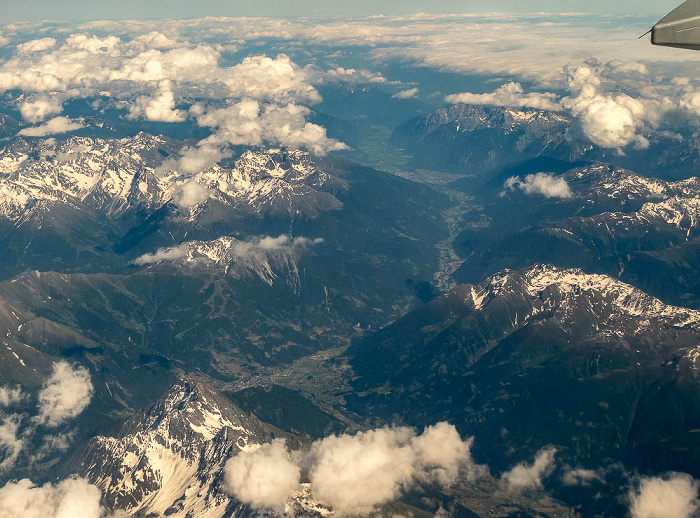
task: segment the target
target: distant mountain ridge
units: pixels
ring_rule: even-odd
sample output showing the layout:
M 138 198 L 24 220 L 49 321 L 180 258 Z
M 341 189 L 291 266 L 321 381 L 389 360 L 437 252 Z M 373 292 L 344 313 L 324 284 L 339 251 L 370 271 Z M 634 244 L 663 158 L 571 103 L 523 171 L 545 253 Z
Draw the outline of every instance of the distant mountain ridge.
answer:
M 549 157 L 571 162 L 581 160 L 599 160 L 636 170 L 650 176 L 679 179 L 693 175 L 700 165 L 700 141 L 692 135 L 682 136 L 653 131 L 643 136 L 651 143 L 647 149 L 625 148 L 624 154 L 614 149 L 601 148 L 591 143 L 575 120 L 564 113 L 530 108 L 514 108 L 457 103 L 409 121 L 394 130 L 391 139 L 393 146 L 403 148 L 412 158 L 410 163 L 414 168 L 433 169 L 464 175 L 481 175 L 515 163 L 538 157 Z
M 671 306 L 609 276 L 585 274 L 579 270 L 537 265 L 521 271 L 503 271 L 476 285 L 463 285 L 350 347 L 346 354 L 356 376 L 351 383 L 355 393 L 345 395 L 349 408 L 363 415 L 398 416 L 419 427 L 428 418 L 451 419 L 464 433 L 476 435 L 475 446 L 498 466 L 515 462 L 519 451 L 534 451 L 551 443 L 559 448 L 568 462 L 594 467 L 608 458 L 655 469 L 691 470 L 692 460 L 700 458 L 698 448 L 678 456 L 673 445 L 692 435 L 700 420 L 688 414 L 700 401 L 697 343 L 700 339 L 700 312 Z M 668 408 L 659 412 L 657 395 L 663 393 Z M 500 447 L 489 447 L 489 437 L 502 437 Z

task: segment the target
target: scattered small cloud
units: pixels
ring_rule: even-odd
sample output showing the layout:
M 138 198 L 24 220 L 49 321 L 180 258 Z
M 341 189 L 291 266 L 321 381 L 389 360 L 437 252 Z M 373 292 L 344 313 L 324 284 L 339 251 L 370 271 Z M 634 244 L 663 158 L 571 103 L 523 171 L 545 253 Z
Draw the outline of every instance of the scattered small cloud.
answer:
M 445 99 L 445 101 L 452 104 L 461 103 L 469 104 L 502 106 L 516 108 L 531 108 L 554 111 L 558 111 L 562 110 L 562 106 L 558 101 L 558 95 L 551 93 L 532 92 L 526 93 L 520 83 L 515 82 L 511 82 L 503 85 L 491 93 L 477 94 L 467 92 L 449 95 Z
M 554 467 L 554 460 L 556 453 L 556 449 L 551 447 L 546 447 L 538 452 L 533 463 L 529 464 L 524 462 L 517 465 L 502 475 L 501 480 L 509 492 L 521 492 L 527 490 L 538 490 L 543 488 L 542 479 L 551 473 Z
M 205 186 L 198 183 L 194 180 L 189 180 L 182 185 L 173 195 L 172 201 L 180 210 L 185 210 L 198 205 L 204 202 L 209 198 L 210 194 L 209 190 Z
M 526 175 L 524 179 L 518 176 L 509 177 L 504 184 L 504 188 L 510 190 L 517 188 L 528 194 L 539 194 L 549 198 L 561 198 L 563 199 L 572 198 L 573 195 L 568 184 L 565 179 L 561 177 L 557 177 L 553 174 L 540 172 L 535 174 Z
M 50 135 L 66 133 L 78 130 L 85 127 L 82 123 L 72 120 L 67 117 L 61 116 L 54 118 L 42 125 L 34 127 L 25 128 L 18 132 L 18 135 L 30 137 L 42 137 Z
M 17 413 L 4 418 L 0 424 L 0 471 L 6 470 L 13 467 L 19 455 L 24 447 L 24 441 L 20 436 L 19 430 L 22 418 Z
M 683 473 L 671 473 L 661 477 L 645 477 L 640 480 L 637 487 L 632 489 L 629 494 L 630 504 L 630 517 L 635 518 L 692 518 L 700 509 L 700 501 L 698 497 L 698 491 L 700 487 L 700 483 L 691 476 Z
M 187 255 L 187 247 L 180 245 L 182 246 L 167 248 L 162 248 L 153 253 L 148 253 L 136 258 L 133 262 L 134 265 L 140 266 L 154 264 L 164 261 L 173 261 L 185 258 Z
M 384 83 L 388 80 L 380 73 L 364 69 L 337 67 L 337 68 L 326 71 L 325 74 L 321 74 L 321 79 L 328 81 L 345 82 L 360 84 L 363 83 Z
M 24 394 L 19 386 L 13 387 L 9 387 L 5 386 L 0 388 L 0 406 L 7 406 L 18 403 L 24 399 Z
M 412 99 L 416 97 L 419 92 L 419 87 L 415 87 L 413 88 L 401 91 L 391 96 L 394 98 L 401 99 Z
M 93 392 L 93 387 L 88 370 L 79 366 L 74 367 L 64 361 L 54 364 L 52 375 L 43 386 L 38 396 L 38 404 L 39 414 L 35 419 L 40 424 L 50 427 L 56 427 L 68 420 L 76 417 L 89 405 Z
M 605 474 L 600 470 L 593 470 L 581 468 L 567 468 L 562 476 L 562 481 L 565 486 L 588 486 L 594 481 L 604 482 L 605 478 Z
M 300 487 L 301 468 L 290 458 L 284 440 L 278 439 L 253 451 L 243 451 L 227 461 L 224 470 L 224 489 L 239 500 L 256 508 L 280 509 L 284 507 L 285 499 Z

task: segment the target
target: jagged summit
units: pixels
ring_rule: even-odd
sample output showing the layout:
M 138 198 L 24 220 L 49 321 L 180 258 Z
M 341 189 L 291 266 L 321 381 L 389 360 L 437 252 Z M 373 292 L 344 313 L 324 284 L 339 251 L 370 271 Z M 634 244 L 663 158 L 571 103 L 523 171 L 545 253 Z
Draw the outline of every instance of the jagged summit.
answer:
M 469 287 L 469 296 L 475 310 L 482 310 L 490 300 L 510 294 L 516 294 L 527 297 L 532 306 L 532 314 L 520 316 L 520 323 L 546 309 L 561 308 L 576 303 L 583 296 L 588 295 L 603 299 L 619 317 L 623 316 L 640 319 L 640 326 L 645 327 L 655 320 L 664 325 L 677 328 L 691 328 L 700 331 L 700 311 L 668 305 L 636 288 L 607 275 L 588 274 L 579 269 L 566 269 L 548 265 L 538 264 L 524 270 L 516 271 L 507 270 L 492 276 L 475 286 Z
M 422 128 L 426 133 L 430 133 L 440 127 L 448 125 L 458 132 L 467 132 L 485 129 L 499 129 L 507 133 L 526 127 L 530 128 L 534 125 L 546 127 L 554 127 L 570 124 L 570 119 L 557 112 L 529 108 L 525 109 L 517 109 L 504 107 L 476 105 L 458 103 L 438 110 L 423 117 L 417 121 L 416 126 Z
M 102 489 L 109 506 L 125 510 L 131 514 L 136 512 L 165 514 L 171 516 L 222 516 L 229 503 L 229 498 L 221 492 L 218 481 L 223 464 L 232 455 L 270 440 L 270 433 L 265 425 L 255 417 L 247 414 L 203 384 L 182 380 L 177 383 L 147 410 L 134 416 L 125 423 L 116 437 L 96 436 L 79 452 L 74 462 L 78 472 Z
M 154 136 L 142 132 L 133 137 L 118 139 L 104 139 L 75 136 L 62 141 L 52 139 L 34 140 L 15 139 L 0 151 L 0 216 L 12 219 L 27 218 L 27 211 L 48 211 L 57 204 L 88 207 L 115 216 L 134 210 L 142 210 L 149 214 L 171 201 L 186 213 L 211 198 L 226 205 L 247 211 L 296 214 L 314 216 L 323 211 L 337 209 L 343 206 L 331 193 L 346 188 L 345 184 L 319 169 L 308 152 L 275 149 L 265 150 L 248 150 L 225 166 L 215 164 L 194 173 L 182 173 L 177 159 L 180 155 L 181 144 L 161 136 Z

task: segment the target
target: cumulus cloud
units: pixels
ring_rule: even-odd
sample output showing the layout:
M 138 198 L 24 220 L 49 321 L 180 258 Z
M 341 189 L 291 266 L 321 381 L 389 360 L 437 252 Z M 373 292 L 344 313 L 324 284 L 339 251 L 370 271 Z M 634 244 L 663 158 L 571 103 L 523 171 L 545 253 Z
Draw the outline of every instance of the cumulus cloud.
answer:
M 447 486 L 455 482 L 462 469 L 475 468 L 470 455 L 471 441 L 463 441 L 452 425 L 442 423 L 427 429 L 418 437 L 411 428 L 384 428 L 352 435 L 331 436 L 312 444 L 309 475 L 314 496 L 331 505 L 340 515 L 352 515 L 369 513 L 381 505 L 399 497 L 402 491 L 418 481 L 432 481 Z
M 321 97 L 317 91 L 310 83 L 309 72 L 295 64 L 287 55 L 281 54 L 274 59 L 263 55 L 245 57 L 242 62 L 234 66 L 221 77 L 222 81 L 237 98 L 267 99 L 279 103 L 284 101 L 289 102 L 304 102 L 315 103 L 321 101 Z
M 571 198 L 573 195 L 568 184 L 564 178 L 554 176 L 554 174 L 542 172 L 528 175 L 523 179 L 518 176 L 509 177 L 504 184 L 504 188 L 512 190 L 518 188 L 527 194 L 540 194 L 548 198 Z
M 158 91 L 153 97 L 145 96 L 138 97 L 135 101 L 129 108 L 129 118 L 134 119 L 142 118 L 150 121 L 167 122 L 183 122 L 187 117 L 187 113 L 181 110 L 175 110 L 175 98 L 169 81 L 162 81 L 159 85 Z
M 147 47 L 157 49 L 166 49 L 175 47 L 179 45 L 178 41 L 171 38 L 161 32 L 153 31 L 138 36 L 132 40 L 143 44 Z
M 325 154 L 331 151 L 347 149 L 346 145 L 327 136 L 325 128 L 306 121 L 311 109 L 304 106 L 293 104 L 282 105 L 274 104 L 265 105 L 253 99 L 247 99 L 228 107 L 203 112 L 197 116 L 197 121 L 200 126 L 215 128 L 215 133 L 201 143 L 210 146 L 223 146 L 229 144 L 259 146 L 265 143 L 282 145 L 297 149 L 304 148 L 318 154 Z
M 48 117 L 62 112 L 62 102 L 57 96 L 39 96 L 20 103 L 18 107 L 24 120 L 31 123 L 35 123 L 43 121 Z
M 174 204 L 180 209 L 185 210 L 200 204 L 204 202 L 208 199 L 210 194 L 207 188 L 193 180 L 190 180 L 183 184 L 178 191 L 175 192 L 172 199 Z
M 18 135 L 32 137 L 41 137 L 49 135 L 67 133 L 86 127 L 82 123 L 72 120 L 67 117 L 62 116 L 60 117 L 56 117 L 42 125 L 34 127 L 25 128 L 18 132 Z
M 227 491 L 241 501 L 257 508 L 281 508 L 286 498 L 299 487 L 302 465 L 307 470 L 314 498 L 333 507 L 338 515 L 362 515 L 372 512 L 378 507 L 399 497 L 403 491 L 418 483 L 439 484 L 447 488 L 459 479 L 472 480 L 484 472 L 485 468 L 474 464 L 470 453 L 471 439 L 463 441 L 453 425 L 442 422 L 428 428 L 419 436 L 414 429 L 405 427 L 376 429 L 352 435 L 330 436 L 314 442 L 308 451 L 290 455 L 281 439 L 253 451 L 244 451 L 227 461 L 224 470 L 224 486 Z
M 217 111 L 212 109 L 201 125 L 221 129 L 214 139 L 219 145 L 238 144 L 256 145 L 272 143 L 309 149 L 319 153 L 346 148 L 343 144 L 327 137 L 324 128 L 305 121 L 310 111 L 305 105 L 321 102 L 321 98 L 313 83 L 317 78 L 311 67 L 302 68 L 283 53 L 271 58 L 265 55 L 252 55 L 231 66 L 221 66 L 221 53 L 215 46 L 175 41 L 161 32 L 152 30 L 125 41 L 116 36 L 97 37 L 86 34 L 73 34 L 60 44 L 53 39 L 34 40 L 18 47 L 15 55 L 0 64 L 0 92 L 13 89 L 38 93 L 35 97 L 20 101 L 17 105 L 25 120 L 35 123 L 62 112 L 62 102 L 71 98 L 94 96 L 96 92 L 127 111 L 127 118 L 176 123 L 186 121 L 187 111 L 175 108 L 180 104 L 186 105 L 193 96 L 206 106 L 221 101 L 231 102 L 234 108 L 218 113 L 220 117 L 236 115 L 235 121 L 227 124 L 217 120 Z
M 413 88 L 401 91 L 391 96 L 394 98 L 401 99 L 411 99 L 416 97 L 419 92 L 419 88 L 415 87 Z
M 9 387 L 5 386 L 0 388 L 0 406 L 8 406 L 20 402 L 24 398 L 24 394 L 19 386 L 13 387 Z
M 647 477 L 640 480 L 638 486 L 630 491 L 630 514 L 632 518 L 692 518 L 700 509 L 700 500 L 698 500 L 698 491 L 700 487 L 700 483 L 689 475 L 682 473 L 671 473 L 663 477 Z
M 371 512 L 377 506 L 395 499 L 400 495 L 401 491 L 413 481 L 414 469 L 414 453 L 409 443 L 413 436 L 413 431 L 407 428 L 396 429 L 383 429 L 360 433 L 354 436 L 345 435 L 328 437 L 313 445 L 313 462 L 310 472 L 310 480 L 315 497 L 331 505 L 340 514 L 365 514 Z
M 49 427 L 55 427 L 70 419 L 77 417 L 89 404 L 93 393 L 93 387 L 88 370 L 78 366 L 74 367 L 63 361 L 54 364 L 52 375 L 43 386 L 38 396 L 38 406 L 39 412 L 36 421 Z
M 558 95 L 551 93 L 545 93 L 533 92 L 525 93 L 523 88 L 520 83 L 510 82 L 501 86 L 492 93 L 480 94 L 476 94 L 467 92 L 449 95 L 444 99 L 449 103 L 463 103 L 470 104 L 503 106 L 517 108 L 531 108 L 547 110 L 558 111 L 562 109 L 561 105 L 558 101 Z
M 626 94 L 604 94 L 600 92 L 601 79 L 591 67 L 581 66 L 569 72 L 569 87 L 579 95 L 561 100 L 563 105 L 575 116 L 579 118 L 584 133 L 594 144 L 607 148 L 620 149 L 633 143 L 638 148 L 648 148 L 648 141 L 639 133 L 647 125 L 654 125 L 661 118 L 662 106 L 656 100 L 633 98 Z
M 540 450 L 536 456 L 533 464 L 521 463 L 502 475 L 501 480 L 507 489 L 512 492 L 521 492 L 525 490 L 536 490 L 542 488 L 542 478 L 550 474 L 554 467 L 554 460 L 556 452 L 555 448 L 550 447 Z
M 17 51 L 19 54 L 23 54 L 44 51 L 50 49 L 56 45 L 56 40 L 50 37 L 32 40 L 31 40 L 21 44 L 17 45 Z
M 28 479 L 23 479 L 17 482 L 8 482 L 4 487 L 0 488 L 0 518 L 63 518 L 74 517 L 89 518 L 126 517 L 126 513 L 109 514 L 100 504 L 101 494 L 100 490 L 83 478 L 68 478 L 54 485 L 48 483 L 42 486 L 38 486 Z
M 278 439 L 253 451 L 244 451 L 228 460 L 224 468 L 224 489 L 242 502 L 251 505 L 256 508 L 265 508 L 278 509 L 283 507 L 286 498 L 300 487 L 301 468 L 291 459 L 283 440 Z
M 447 96 L 446 101 L 511 107 L 516 108 L 530 108 L 560 111 L 567 111 L 579 121 L 582 131 L 589 140 L 600 147 L 616 149 L 620 152 L 630 144 L 642 150 L 650 144 L 643 134 L 656 128 L 665 114 L 681 107 L 693 112 L 700 103 L 692 94 L 687 94 L 674 103 L 667 95 L 647 87 L 637 98 L 627 94 L 606 92 L 606 88 L 616 89 L 619 74 L 624 76 L 633 72 L 640 74 L 646 73 L 646 67 L 642 64 L 613 62 L 603 66 L 583 65 L 576 67 L 566 67 L 567 72 L 566 87 L 571 92 L 567 97 L 552 93 L 532 92 L 526 93 L 520 83 L 511 82 L 503 85 L 491 93 L 483 94 L 464 93 Z M 607 74 L 604 85 L 602 74 Z

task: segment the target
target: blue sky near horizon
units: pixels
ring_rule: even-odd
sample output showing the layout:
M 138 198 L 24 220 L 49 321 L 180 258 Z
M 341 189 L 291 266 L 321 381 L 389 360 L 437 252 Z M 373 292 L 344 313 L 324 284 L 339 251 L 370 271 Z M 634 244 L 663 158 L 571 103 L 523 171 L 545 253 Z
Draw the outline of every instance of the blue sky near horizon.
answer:
M 34 0 L 23 2 L 0 0 L 0 12 L 5 23 L 45 20 L 70 22 L 103 19 L 128 19 L 191 18 L 207 16 L 262 16 L 271 17 L 324 16 L 341 15 L 360 16 L 380 14 L 407 14 L 421 12 L 437 13 L 458 12 L 581 12 L 640 15 L 653 18 L 662 16 L 679 4 L 680 0 L 593 0 L 583 3 L 579 0 L 462 0 L 438 0 L 434 1 L 418 0 L 356 0 L 352 2 L 337 0 L 199 0 L 151 0 L 147 2 L 140 0 L 93 1 L 79 0 Z

